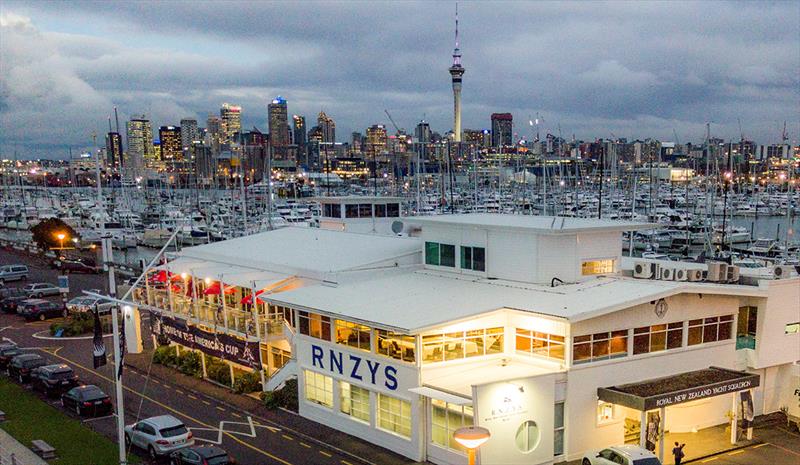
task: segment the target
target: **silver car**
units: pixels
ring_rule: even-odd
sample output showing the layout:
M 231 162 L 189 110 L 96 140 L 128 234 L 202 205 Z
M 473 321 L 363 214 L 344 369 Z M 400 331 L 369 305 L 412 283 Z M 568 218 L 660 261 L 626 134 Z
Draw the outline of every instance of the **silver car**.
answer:
M 125 427 L 125 440 L 128 445 L 132 445 L 147 451 L 149 456 L 154 459 L 180 449 L 194 445 L 193 435 L 181 421 L 169 414 L 145 419 Z
M 56 286 L 52 284 L 48 283 L 33 283 L 25 286 L 23 289 L 30 297 L 34 297 L 39 298 L 46 296 L 59 295 L 61 290 Z
M 0 267 L 0 287 L 6 282 L 27 279 L 29 271 L 26 265 L 16 264 L 14 265 L 8 265 Z
M 111 302 L 104 301 L 98 298 L 92 297 L 83 297 L 79 296 L 74 298 L 67 302 L 66 307 L 70 314 L 93 312 L 96 305 L 100 314 L 108 313 L 110 309 L 114 304 Z

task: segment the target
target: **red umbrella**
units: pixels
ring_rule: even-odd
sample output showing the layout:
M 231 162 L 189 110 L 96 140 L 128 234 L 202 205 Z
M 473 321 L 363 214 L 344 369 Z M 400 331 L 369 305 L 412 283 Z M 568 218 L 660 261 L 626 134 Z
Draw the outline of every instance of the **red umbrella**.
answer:
M 245 304 L 252 304 L 252 293 L 247 293 L 242 299 L 240 303 Z M 260 295 L 265 292 L 265 289 L 260 290 L 256 291 L 256 296 Z
M 214 282 L 208 286 L 203 292 L 204 295 L 219 295 L 220 293 L 220 283 L 218 282 Z
M 158 272 L 151 278 L 152 281 L 159 282 L 166 282 L 167 278 L 167 272 L 164 270 L 162 270 Z

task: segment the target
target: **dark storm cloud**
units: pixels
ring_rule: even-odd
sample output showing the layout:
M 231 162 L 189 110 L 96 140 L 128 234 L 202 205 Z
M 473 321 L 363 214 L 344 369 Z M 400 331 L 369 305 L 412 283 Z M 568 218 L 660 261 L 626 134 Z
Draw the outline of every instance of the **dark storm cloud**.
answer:
M 447 71 L 453 46 L 453 2 L 308 2 L 102 2 L 4 3 L 2 7 L 2 93 L 0 97 L 0 147 L 5 155 L 13 142 L 30 149 L 51 150 L 54 143 L 85 145 L 88 133 L 105 125 L 105 117 L 116 104 L 124 114 L 149 113 L 156 124 L 173 124 L 186 115 L 203 119 L 225 100 L 244 106 L 244 126 L 266 127 L 266 103 L 278 93 L 289 99 L 289 111 L 313 118 L 321 108 L 336 118 L 340 138 L 377 122 L 388 123 L 383 110 L 389 109 L 400 126 L 410 129 L 423 116 L 441 133 L 452 127 L 452 99 Z M 464 66 L 464 128 L 486 128 L 490 112 L 511 111 L 521 137 L 529 132 L 528 115 L 541 114 L 544 129 L 588 139 L 610 136 L 672 138 L 673 128 L 682 140 L 698 139 L 709 120 L 716 135 L 738 138 L 738 118 L 746 134 L 762 142 L 774 142 L 785 119 L 797 139 L 800 98 L 800 5 L 795 2 L 604 3 L 468 2 L 460 4 L 461 36 Z

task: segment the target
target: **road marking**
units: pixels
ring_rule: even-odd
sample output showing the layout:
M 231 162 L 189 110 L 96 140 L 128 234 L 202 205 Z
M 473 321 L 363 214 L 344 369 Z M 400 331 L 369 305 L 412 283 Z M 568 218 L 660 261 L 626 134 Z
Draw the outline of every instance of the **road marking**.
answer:
M 141 393 L 127 386 L 122 386 L 125 390 L 167 410 L 194 422 L 204 427 L 211 428 L 210 425 L 159 401 L 151 397 Z M 250 449 L 285 465 L 295 465 L 290 462 L 274 455 L 251 444 L 242 440 L 229 432 L 225 432 L 226 435 L 235 441 Z M 93 370 L 65 357 L 56 354 L 55 356 L 80 368 L 110 383 L 114 383 L 115 380 Z
M 776 447 L 785 451 L 792 454 L 800 457 L 800 453 L 798 453 L 789 449 L 783 447 L 776 444 L 769 443 L 765 443 L 762 445 L 770 445 L 774 447 Z
M 745 451 L 742 449 L 735 451 L 729 453 L 728 455 L 735 455 L 743 453 Z
M 179 389 L 175 389 L 175 390 L 178 394 L 183 395 L 184 393 L 183 391 Z
M 702 461 L 701 463 L 705 463 L 713 461 L 718 459 L 718 457 L 713 457 Z
M 0 332 L 1 332 L 7 329 L 14 329 L 14 327 L 12 326 L 8 326 L 0 328 Z
M 771 443 L 763 443 L 751 447 L 752 449 L 756 449 L 762 447 L 763 447 L 770 444 Z
M 340 462 L 344 465 L 353 465 L 352 463 L 345 460 L 340 460 Z
M 189 394 L 188 397 L 194 400 L 198 400 L 199 399 L 195 396 L 191 394 Z
M 210 402 L 209 402 L 205 400 L 202 400 L 200 401 L 206 405 L 210 405 L 209 406 L 211 405 Z
M 242 417 L 240 414 L 233 412 L 230 413 L 235 417 L 239 418 L 243 418 Z
M 219 406 L 216 406 L 216 409 L 223 412 L 225 411 L 225 409 Z
M 329 453 L 325 451 L 321 450 L 320 449 L 319 453 L 327 457 L 332 457 L 332 454 Z
M 285 434 L 282 434 L 282 437 L 287 440 L 291 441 L 295 440 L 293 438 Z
M 300 445 L 306 448 L 310 448 L 313 447 L 303 442 L 299 442 Z
M 106 419 L 111 418 L 115 418 L 116 416 L 116 414 L 110 414 L 112 415 L 108 415 L 100 417 L 96 417 L 82 420 L 82 423 L 86 423 L 94 421 Z

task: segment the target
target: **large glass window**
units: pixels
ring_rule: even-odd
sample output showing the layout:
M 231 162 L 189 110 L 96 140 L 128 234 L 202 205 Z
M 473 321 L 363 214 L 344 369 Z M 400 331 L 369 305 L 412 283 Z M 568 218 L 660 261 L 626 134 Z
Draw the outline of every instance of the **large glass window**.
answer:
M 485 248 L 481 247 L 475 247 L 461 246 L 461 268 L 476 271 L 485 271 Z
M 564 418 L 565 410 L 564 412 L 565 402 L 556 402 L 554 412 L 554 456 L 564 455 L 564 433 L 565 429 Z
M 407 438 L 411 438 L 411 406 L 410 402 L 383 394 L 378 393 L 378 428 L 394 433 Z
M 673 323 L 634 328 L 633 355 L 654 352 L 678 348 L 682 347 L 683 322 L 673 322 Z
M 730 339 L 732 335 L 733 315 L 726 315 L 724 316 L 692 320 L 689 321 L 688 336 L 688 346 Z
M 470 357 L 504 352 L 504 331 L 503 327 L 472 330 L 423 336 L 423 362 L 435 362 L 460 359 Z
M 751 306 L 745 306 L 739 308 L 737 323 L 737 330 L 736 349 L 755 349 L 756 345 L 757 317 L 757 307 Z
M 300 333 L 309 336 L 328 341 L 331 341 L 331 323 L 329 317 L 313 313 L 300 311 L 298 316 L 299 322 L 299 329 Z
M 464 447 L 457 443 L 454 439 L 453 435 L 456 430 L 464 426 L 471 426 L 473 423 L 473 410 L 471 406 L 462 406 L 435 399 L 431 399 L 431 441 L 435 444 L 448 448 L 461 451 L 466 451 Z
M 291 358 L 291 352 L 283 350 L 277 347 L 271 346 L 271 354 L 273 363 L 273 367 L 277 370 L 284 366 Z
M 333 407 L 333 378 L 319 373 L 308 370 L 304 370 L 305 386 L 305 396 L 306 400 L 328 407 Z
M 564 348 L 565 342 L 565 337 L 526 329 L 516 328 L 516 350 L 520 352 L 560 360 L 564 360 L 565 354 Z
M 331 218 L 341 218 L 341 206 L 338 204 L 324 204 L 324 216 Z
M 614 269 L 614 259 L 605 259 L 603 260 L 598 260 L 586 261 L 582 262 L 582 276 L 591 275 L 606 274 L 613 273 Z
M 336 343 L 369 351 L 371 350 L 370 340 L 370 328 L 366 326 L 343 320 L 335 320 Z
M 407 362 L 415 362 L 415 355 L 416 345 L 414 336 L 404 335 L 383 330 L 376 330 L 377 338 L 377 353 L 399 360 Z
M 455 246 L 448 244 L 442 244 L 434 242 L 425 242 L 425 262 L 429 265 L 451 267 L 455 267 Z
M 575 364 L 621 357 L 627 356 L 628 330 L 618 330 L 620 331 L 604 332 L 590 335 L 576 336 L 573 339 L 573 362 Z
M 340 381 L 340 408 L 341 412 L 351 416 L 355 419 L 368 423 L 370 419 L 370 391 L 360 387 L 352 385 L 344 381 Z

